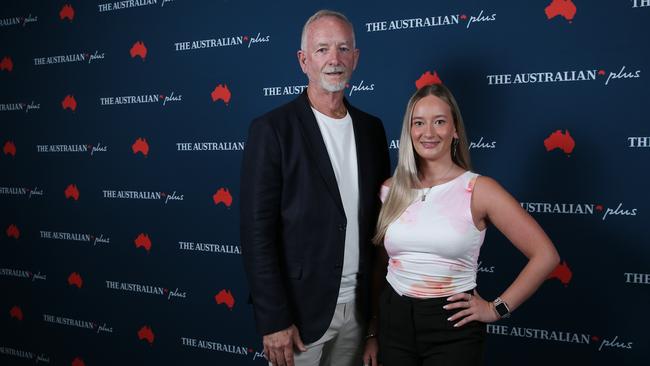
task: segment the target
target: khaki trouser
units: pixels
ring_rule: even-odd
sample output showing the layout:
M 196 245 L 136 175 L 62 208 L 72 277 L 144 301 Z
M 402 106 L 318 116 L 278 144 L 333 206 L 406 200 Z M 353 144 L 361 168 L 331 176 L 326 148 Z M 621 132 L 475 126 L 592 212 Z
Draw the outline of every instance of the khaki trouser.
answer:
M 314 342 L 306 345 L 307 351 L 294 353 L 295 366 L 358 366 L 362 364 L 362 348 L 363 330 L 356 310 L 354 301 L 343 304 L 337 304 L 333 318 L 330 325 L 325 333 L 321 338 Z

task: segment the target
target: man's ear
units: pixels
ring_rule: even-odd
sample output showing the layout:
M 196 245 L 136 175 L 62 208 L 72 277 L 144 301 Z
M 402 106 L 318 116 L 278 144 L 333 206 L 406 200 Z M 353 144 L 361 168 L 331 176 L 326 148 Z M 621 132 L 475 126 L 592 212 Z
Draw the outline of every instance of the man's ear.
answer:
M 306 55 L 304 51 L 302 50 L 298 50 L 297 52 L 297 56 L 299 64 L 303 72 L 306 73 L 305 69 L 306 65 Z

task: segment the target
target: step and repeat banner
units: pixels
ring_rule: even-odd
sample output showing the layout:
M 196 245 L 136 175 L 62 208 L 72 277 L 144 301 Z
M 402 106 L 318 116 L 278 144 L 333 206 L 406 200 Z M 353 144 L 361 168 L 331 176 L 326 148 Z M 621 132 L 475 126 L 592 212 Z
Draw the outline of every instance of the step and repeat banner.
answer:
M 298 96 L 308 84 L 296 58 L 303 22 L 319 8 L 343 11 L 354 24 L 361 60 L 345 92 L 351 104 L 382 118 L 395 165 L 402 116 L 409 96 L 420 86 L 443 81 L 455 93 L 466 121 L 475 172 L 496 178 L 545 229 L 559 250 L 562 262 L 530 300 L 509 318 L 490 325 L 485 365 L 646 365 L 649 354 L 650 252 L 648 174 L 650 159 L 650 125 L 648 115 L 650 88 L 650 0 L 420 1 L 210 1 L 166 0 L 80 1 L 5 1 L 0 8 L 0 292 L 0 365 L 265 365 L 260 336 L 256 334 L 242 264 L 239 236 L 240 165 L 251 119 Z M 494 298 L 510 284 L 526 260 L 495 228 L 490 228 L 481 255 L 477 289 L 485 298 Z

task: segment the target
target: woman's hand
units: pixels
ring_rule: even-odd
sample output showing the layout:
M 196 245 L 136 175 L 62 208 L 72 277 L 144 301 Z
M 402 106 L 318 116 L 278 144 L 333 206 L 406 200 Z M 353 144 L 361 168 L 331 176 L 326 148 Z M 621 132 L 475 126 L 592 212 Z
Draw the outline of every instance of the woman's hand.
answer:
M 462 309 L 447 319 L 451 322 L 456 322 L 453 327 L 460 327 L 472 321 L 479 321 L 485 323 L 490 323 L 500 319 L 499 318 L 491 303 L 483 299 L 475 289 L 472 294 L 464 293 L 455 294 L 447 299 L 450 303 L 442 307 L 447 310 Z

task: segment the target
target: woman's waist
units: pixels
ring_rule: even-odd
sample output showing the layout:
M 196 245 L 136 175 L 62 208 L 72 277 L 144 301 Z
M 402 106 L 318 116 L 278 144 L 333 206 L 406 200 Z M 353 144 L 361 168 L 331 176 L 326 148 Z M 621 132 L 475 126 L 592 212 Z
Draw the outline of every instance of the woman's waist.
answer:
M 450 275 L 446 274 L 440 275 L 429 274 L 421 275 L 415 275 L 408 273 L 388 270 L 386 278 L 388 282 L 398 294 L 416 298 L 439 298 L 451 296 L 455 294 L 473 289 L 476 285 L 476 272 L 470 272 L 460 275 Z

